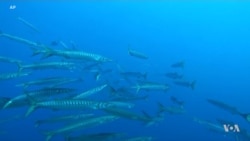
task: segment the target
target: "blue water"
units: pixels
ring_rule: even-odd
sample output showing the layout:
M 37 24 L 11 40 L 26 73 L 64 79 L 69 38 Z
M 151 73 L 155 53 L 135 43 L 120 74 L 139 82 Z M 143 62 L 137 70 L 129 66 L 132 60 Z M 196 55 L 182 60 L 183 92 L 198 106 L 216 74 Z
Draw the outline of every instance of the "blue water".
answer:
M 240 116 L 231 114 L 208 103 L 205 99 L 214 99 L 222 101 L 235 107 L 243 113 L 249 113 L 250 73 L 250 11 L 248 2 L 125 2 L 116 2 L 112 1 L 102 2 L 95 1 L 75 2 L 6 2 L 0 2 L 0 30 L 5 33 L 47 45 L 56 40 L 60 40 L 69 45 L 71 40 L 75 42 L 77 50 L 95 53 L 110 58 L 128 71 L 147 72 L 149 81 L 165 84 L 169 84 L 170 88 L 168 92 L 158 91 L 143 91 L 139 93 L 149 95 L 148 101 L 135 101 L 135 111 L 140 114 L 143 109 L 153 116 L 157 110 L 157 101 L 167 105 L 174 105 L 170 100 L 170 95 L 185 101 L 186 114 L 178 115 L 164 114 L 164 119 L 149 127 L 139 121 L 128 120 L 124 118 L 92 128 L 74 131 L 76 133 L 117 132 L 127 133 L 125 138 L 139 136 L 152 136 L 155 141 L 181 141 L 185 140 L 210 141 L 234 141 L 235 138 L 224 133 L 216 133 L 193 121 L 191 117 L 197 117 L 204 120 L 214 121 L 218 118 L 233 121 L 239 125 L 240 129 L 245 129 L 250 132 L 250 124 Z M 56 129 L 63 126 L 51 125 L 34 128 L 34 122 L 39 119 L 43 119 L 65 113 L 69 113 L 72 111 L 56 111 L 45 109 L 39 109 L 26 118 L 9 121 L 0 125 L 0 131 L 7 132 L 0 135 L 0 141 L 29 140 L 44 141 L 46 137 L 42 134 L 49 129 Z M 22 94 L 23 89 L 14 85 L 22 82 L 47 76 L 54 76 L 85 77 L 84 81 L 79 83 L 66 85 L 77 89 L 81 92 L 102 83 L 96 82 L 90 73 L 76 71 L 72 72 L 63 70 L 59 72 L 54 70 L 46 71 L 36 71 L 30 76 L 0 82 L 1 97 L 12 97 Z M 42 61 L 39 56 L 31 56 L 32 52 L 27 45 L 0 37 L 0 56 L 10 57 L 22 60 L 26 64 Z M 171 79 L 160 74 L 176 71 L 184 74 L 186 80 L 192 81 L 196 80 L 195 91 L 188 88 L 174 85 Z M 1 120 L 17 115 L 23 115 L 27 111 L 27 107 L 5 109 L 0 112 Z M 145 54 L 150 58 L 147 60 L 139 59 L 128 55 L 128 45 L 133 49 Z M 1 73 L 8 72 L 15 72 L 17 69 L 15 65 L 1 62 Z M 37 33 L 19 21 L 17 17 L 23 18 L 39 29 L 40 33 Z M 171 64 L 185 60 L 185 69 L 171 68 Z M 64 60 L 66 58 L 51 57 L 43 61 Z M 57 135 L 51 140 L 59 141 L 64 139 L 64 135 Z M 112 82 L 118 77 L 108 77 Z M 116 66 L 112 64 L 104 67 L 112 68 Z M 61 45 L 56 47 L 58 49 L 62 49 Z M 11 10 L 10 6 L 17 6 Z M 104 94 L 110 91 L 104 90 Z

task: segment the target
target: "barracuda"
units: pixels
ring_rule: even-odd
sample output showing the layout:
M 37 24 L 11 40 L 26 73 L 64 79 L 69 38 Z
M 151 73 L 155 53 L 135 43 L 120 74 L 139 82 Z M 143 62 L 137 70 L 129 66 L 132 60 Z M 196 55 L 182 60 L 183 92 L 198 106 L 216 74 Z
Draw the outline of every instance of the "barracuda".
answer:
M 167 91 L 169 88 L 169 86 L 165 84 L 162 84 L 150 82 L 145 82 L 141 84 L 138 84 L 135 86 L 130 87 L 137 90 L 135 91 L 138 93 L 141 89 L 150 90 L 160 90 Z
M 37 127 L 41 125 L 42 124 L 46 124 L 51 123 L 49 124 L 53 123 L 62 122 L 73 120 L 75 120 L 82 119 L 80 120 L 87 119 L 95 116 L 93 115 L 95 114 L 80 114 L 76 115 L 70 115 L 58 117 L 51 118 L 42 120 L 37 120 L 35 123 L 35 127 Z
M 25 69 L 39 70 L 44 69 L 69 69 L 71 70 L 76 68 L 75 63 L 67 62 L 47 62 L 45 63 L 36 63 L 28 65 L 21 65 L 20 63 L 18 64 L 19 70 L 20 71 L 24 70 Z
M 33 25 L 27 21 L 20 17 L 16 18 L 28 27 L 32 29 L 34 31 L 39 33 L 39 30 Z
M 80 81 L 83 79 L 81 78 L 71 78 L 55 77 L 51 77 L 49 78 L 45 78 L 37 80 L 26 82 L 19 84 L 18 84 L 15 86 L 26 88 L 32 85 L 49 85 L 49 87 L 53 87 L 67 83 L 73 82 Z
M 109 85 L 105 84 L 100 86 L 99 86 L 89 90 L 80 94 L 75 96 L 75 97 L 72 98 L 74 99 L 80 99 L 85 98 L 96 93 L 101 91 L 102 90 Z
M 135 137 L 133 138 L 132 138 L 124 140 L 125 141 L 150 141 L 154 139 L 151 137 Z
M 69 93 L 75 91 L 74 89 L 68 88 L 43 88 L 43 89 L 31 91 L 25 92 L 25 94 L 21 95 L 18 96 L 11 99 L 7 102 L 6 103 L 3 107 L 3 109 L 4 109 L 15 103 L 19 103 L 23 101 L 27 101 L 28 99 L 27 100 L 27 95 L 28 95 L 33 98 L 37 99 L 41 99 L 43 97 L 47 98 L 45 97 L 56 95 L 65 93 Z
M 148 58 L 145 54 L 138 52 L 134 50 L 131 50 L 128 46 L 128 54 L 131 56 L 141 59 L 148 59 Z
M 54 131 L 46 132 L 45 135 L 47 135 L 46 141 L 49 141 L 54 135 L 59 134 L 60 134 L 73 131 L 73 130 L 82 129 L 89 127 L 97 126 L 105 123 L 113 121 L 119 118 L 120 117 L 109 115 L 108 116 L 104 116 L 93 118 L 79 122 L 75 123 L 69 125 Z
M 17 64 L 23 62 L 21 61 L 16 59 L 4 57 L 2 56 L 0 56 L 0 61 L 2 62 L 13 63 Z
M 0 74 L 0 80 L 5 80 L 12 79 L 20 77 L 27 76 L 31 74 L 31 72 L 16 72 L 12 73 L 4 73 Z
M 72 50 L 70 51 L 60 50 L 56 50 L 46 47 L 45 46 L 44 51 L 39 51 L 39 53 L 43 53 L 43 58 L 46 58 L 52 56 L 58 56 L 71 59 L 78 59 L 87 61 L 102 62 L 108 62 L 112 61 L 111 59 L 104 57 L 98 54 L 91 53 L 80 51 L 76 51 Z
M 104 109 L 106 108 L 115 106 L 115 105 L 109 102 L 102 102 L 98 101 L 84 100 L 73 99 L 67 100 L 56 100 L 40 102 L 36 102 L 30 98 L 31 102 L 31 105 L 27 112 L 25 116 L 27 116 L 31 114 L 34 110 L 40 107 L 41 108 L 58 109 L 84 109 L 88 108 L 93 109 Z

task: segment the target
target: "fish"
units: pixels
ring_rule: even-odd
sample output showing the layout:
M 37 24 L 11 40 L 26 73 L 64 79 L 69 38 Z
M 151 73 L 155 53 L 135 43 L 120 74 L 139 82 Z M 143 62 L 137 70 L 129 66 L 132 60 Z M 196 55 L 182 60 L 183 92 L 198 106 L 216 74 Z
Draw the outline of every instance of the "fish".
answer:
M 52 131 L 47 132 L 43 133 L 48 137 L 46 137 L 46 141 L 48 141 L 54 136 L 58 134 L 60 134 L 71 132 L 78 129 L 83 129 L 85 128 L 97 126 L 105 123 L 111 122 L 117 119 L 119 119 L 119 117 L 117 116 L 108 115 L 104 116 L 96 117 L 85 120 L 78 122 L 70 124 L 62 128 Z
M 140 79 L 141 78 L 146 79 L 147 77 L 147 73 L 135 72 L 120 72 L 120 75 L 127 78 L 127 77 L 131 77 Z
M 159 113 L 166 112 L 170 114 L 184 114 L 185 112 L 184 108 L 179 106 L 165 106 L 159 102 L 158 101 Z
M 184 103 L 184 101 L 181 101 L 176 98 L 177 97 L 171 96 L 170 99 L 171 101 L 181 107 L 183 107 Z
M 75 63 L 67 62 L 44 62 L 40 63 L 41 62 L 37 63 L 36 63 L 28 65 L 21 65 L 19 62 L 18 67 L 20 72 L 21 71 L 27 69 L 37 70 L 48 69 L 67 69 L 71 70 L 76 69 Z
M 153 139 L 153 137 L 145 136 L 141 136 L 143 137 L 135 137 L 123 140 L 126 141 L 152 141 Z
M 38 54 L 42 53 L 43 54 L 43 58 L 47 58 L 51 56 L 58 56 L 63 57 L 67 59 L 75 59 L 87 61 L 100 62 L 111 62 L 112 60 L 106 57 L 104 57 L 98 54 L 90 53 L 81 51 L 69 50 L 61 50 L 53 49 L 46 47 L 44 47 L 42 51 L 33 50 L 34 53 L 32 54 Z
M 104 109 L 110 107 L 117 107 L 121 106 L 123 107 L 124 105 L 130 108 L 131 107 L 133 107 L 133 104 L 119 102 L 111 101 L 104 102 L 104 101 L 85 100 L 75 99 L 66 99 L 54 100 L 44 101 L 38 102 L 34 100 L 31 96 L 27 95 L 29 98 L 30 104 L 31 104 L 29 109 L 28 110 L 25 115 L 26 117 L 32 113 L 32 112 L 38 108 L 45 108 L 57 110 L 64 109 L 62 110 L 69 109 L 77 109 L 82 110 L 87 109 L 91 109 L 95 110 L 100 109 Z
M 0 76 L 0 82 L 2 80 L 6 80 L 13 79 L 21 77 L 28 76 L 32 73 L 30 72 L 12 72 L 10 73 L 1 73 Z
M 155 119 L 151 118 L 147 117 L 149 116 L 142 115 L 126 110 L 120 108 L 110 107 L 111 108 L 106 108 L 102 110 L 106 112 L 109 114 L 110 114 L 121 117 L 133 120 L 136 120 L 141 121 L 147 123 L 151 122 Z
M 27 21 L 20 17 L 16 18 L 23 23 L 34 31 L 38 33 L 40 32 L 36 27 Z
M 107 84 L 103 84 L 103 85 L 96 87 L 84 92 L 73 97 L 73 99 L 83 99 L 89 96 L 99 92 L 101 91 L 109 85 Z
M 96 115 L 92 114 L 77 114 L 75 115 L 69 115 L 57 117 L 55 117 L 47 119 L 40 120 L 36 120 L 35 125 L 35 127 L 37 127 L 41 125 L 42 124 L 48 124 L 62 122 L 70 121 L 75 120 L 84 120 L 90 118 L 92 118 Z
M 34 49 L 38 47 L 38 48 L 42 48 L 47 47 L 45 45 L 34 42 L 20 37 L 12 35 L 5 33 L 1 33 L 1 36 L 7 38 L 11 40 L 17 41 L 17 42 L 25 44 L 30 46 L 32 50 L 33 49 Z
M 188 87 L 190 87 L 193 91 L 195 89 L 196 81 L 188 82 L 190 81 L 174 81 L 174 84 L 179 86 Z
M 51 96 L 65 93 L 69 93 L 75 91 L 75 89 L 69 88 L 44 88 L 42 89 L 30 91 L 25 91 L 25 94 L 19 95 L 13 98 L 11 98 L 8 102 L 7 101 L 3 107 L 3 109 L 4 109 L 14 104 L 15 106 L 17 102 L 18 103 L 28 101 L 28 99 L 27 95 L 28 95 L 36 99 L 40 99 L 45 97 L 46 99 L 49 96 Z
M 179 62 L 174 63 L 170 66 L 173 68 L 182 68 L 183 70 L 185 63 L 184 61 L 181 61 Z
M 64 84 L 72 82 L 82 81 L 84 79 L 80 78 L 72 78 L 56 77 L 46 77 L 48 78 L 44 78 L 36 80 L 25 82 L 15 85 L 18 87 L 22 87 L 26 89 L 27 88 L 33 85 L 47 85 L 46 87 L 50 88 L 53 87 Z
M 199 124 L 204 126 L 210 130 L 221 133 L 225 133 L 225 131 L 224 127 L 220 124 L 215 123 L 205 120 L 200 119 L 195 117 L 193 117 L 193 121 L 198 122 L 196 123 L 200 123 Z
M 183 77 L 183 75 L 179 74 L 176 72 L 168 72 L 170 73 L 166 73 L 165 76 L 172 79 L 182 79 Z
M 102 133 L 86 134 L 78 136 L 72 136 L 66 137 L 66 139 L 64 140 L 69 141 L 105 141 L 109 140 L 108 141 L 113 139 L 118 138 L 124 135 L 124 133 L 108 132 L 100 132 Z
M 143 100 L 147 100 L 149 96 L 148 95 L 145 95 L 141 96 L 118 96 L 117 98 L 117 96 L 114 98 L 111 99 L 114 101 L 134 101 Z
M 13 63 L 17 65 L 23 61 L 20 60 L 16 60 L 18 59 L 11 58 L 0 56 L 0 61 L 2 62 Z
M 170 87 L 166 84 L 162 84 L 153 82 L 143 82 L 143 83 L 135 85 L 136 86 L 131 86 L 132 89 L 136 89 L 136 93 L 138 93 L 141 89 L 148 90 L 162 90 L 166 92 L 169 88 Z
M 148 58 L 149 57 L 144 54 L 131 49 L 130 48 L 129 46 L 128 48 L 128 54 L 131 56 L 141 59 L 147 60 Z
M 237 108 L 227 104 L 221 101 L 212 99 L 207 99 L 207 102 L 219 108 L 231 113 L 232 114 L 240 114 L 238 115 L 242 114 L 237 110 Z

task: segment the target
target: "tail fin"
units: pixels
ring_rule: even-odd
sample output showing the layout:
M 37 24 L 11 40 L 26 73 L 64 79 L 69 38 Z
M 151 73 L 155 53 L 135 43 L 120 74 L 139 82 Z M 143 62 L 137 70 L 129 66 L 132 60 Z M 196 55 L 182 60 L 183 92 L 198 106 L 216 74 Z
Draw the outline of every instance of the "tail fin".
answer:
M 50 141 L 52 137 L 53 137 L 55 133 L 51 132 L 47 132 L 43 133 L 46 135 L 46 141 Z
M 162 103 L 158 102 L 158 113 L 163 113 L 165 111 L 165 107 Z
M 41 53 L 41 52 L 38 48 L 34 47 L 30 47 L 30 48 L 32 51 L 33 52 L 31 56 L 35 56 Z
M 44 53 L 41 59 L 44 59 L 52 56 L 54 52 L 54 50 L 50 48 L 46 47 L 45 46 L 44 50 L 45 48 Z
M 25 68 L 20 64 L 22 63 L 17 63 L 19 73 L 20 72 Z
M 28 110 L 25 115 L 25 117 L 29 116 L 35 109 L 36 111 L 37 106 L 37 102 L 29 95 L 26 93 L 25 93 L 30 103 L 31 104 L 29 109 Z
M 2 108 L 3 109 L 5 109 L 10 106 L 13 102 L 13 100 L 11 99 L 7 101 Z
M 196 82 L 194 79 L 193 83 L 192 81 L 190 85 L 193 91 L 195 88 Z

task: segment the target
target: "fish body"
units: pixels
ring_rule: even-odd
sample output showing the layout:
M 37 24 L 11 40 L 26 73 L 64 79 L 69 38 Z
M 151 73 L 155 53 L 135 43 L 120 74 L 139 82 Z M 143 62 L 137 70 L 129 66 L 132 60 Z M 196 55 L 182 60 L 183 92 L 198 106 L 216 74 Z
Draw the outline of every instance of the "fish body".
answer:
M 46 141 L 49 141 L 54 135 L 59 134 L 65 133 L 67 132 L 71 132 L 78 129 L 83 129 L 89 127 L 97 126 L 105 123 L 113 121 L 119 118 L 120 117 L 109 115 L 105 116 L 97 117 L 86 120 L 85 120 L 71 124 L 62 128 L 52 131 L 44 133 L 47 135 Z
M 174 63 L 170 66 L 173 68 L 184 68 L 185 62 L 183 61 L 181 61 L 179 62 Z
M 0 74 L 0 81 L 3 80 L 7 80 L 16 78 L 30 75 L 32 73 L 30 72 L 16 72 L 12 73 L 4 73 Z
M 24 70 L 25 69 L 39 70 L 46 69 L 71 69 L 69 70 L 75 69 L 75 64 L 70 62 L 48 62 L 44 63 L 37 63 L 28 65 L 24 65 L 18 64 L 19 70 L 20 71 Z
M 180 86 L 184 87 L 188 87 L 192 89 L 193 91 L 195 89 L 196 81 L 188 82 L 190 81 L 174 81 L 174 84 Z
M 165 76 L 172 79 L 182 79 L 183 77 L 183 75 L 181 75 L 176 72 L 168 72 L 170 73 L 166 73 Z
M 128 53 L 129 55 L 140 59 L 145 59 L 143 60 L 149 59 L 147 58 L 149 57 L 144 54 L 137 51 L 133 50 L 129 48 L 128 49 Z
M 99 86 L 89 90 L 80 94 L 75 96 L 75 97 L 72 98 L 74 99 L 82 99 L 94 94 L 101 91 L 102 90 L 109 85 L 105 84 L 103 85 Z
M 160 90 L 167 91 L 169 88 L 169 86 L 165 84 L 162 84 L 150 82 L 145 82 L 143 83 L 135 85 L 137 86 L 133 86 L 130 88 L 136 89 L 137 94 L 141 89 L 148 90 Z

